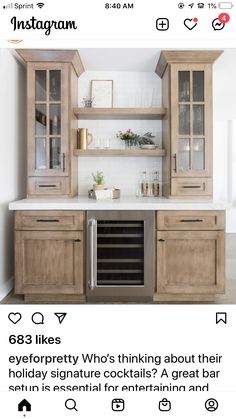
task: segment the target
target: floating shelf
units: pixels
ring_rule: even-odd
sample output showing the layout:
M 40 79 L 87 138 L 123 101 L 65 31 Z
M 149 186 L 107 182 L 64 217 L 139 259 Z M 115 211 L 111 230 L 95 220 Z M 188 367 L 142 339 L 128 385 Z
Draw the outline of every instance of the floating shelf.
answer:
M 138 149 L 89 149 L 85 150 L 77 149 L 74 150 L 74 155 L 77 156 L 111 156 L 116 157 L 114 156 L 133 157 L 161 157 L 165 156 L 165 150 L 163 149 L 146 150 L 137 148 Z
M 89 120 L 94 119 L 131 119 L 129 120 L 140 119 L 146 120 L 150 119 L 155 120 L 162 119 L 166 112 L 166 109 L 162 107 L 155 108 L 149 107 L 151 108 L 74 108 L 74 115 L 79 119 Z

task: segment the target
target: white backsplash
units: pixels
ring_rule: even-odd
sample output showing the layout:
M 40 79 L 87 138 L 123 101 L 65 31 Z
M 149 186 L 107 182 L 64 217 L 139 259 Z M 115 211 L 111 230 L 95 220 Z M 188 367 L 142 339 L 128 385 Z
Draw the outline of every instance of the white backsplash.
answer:
M 79 171 L 79 195 L 86 195 L 88 191 L 92 186 L 92 172 L 99 170 L 104 172 L 106 182 L 106 186 L 114 186 L 121 189 L 122 196 L 133 196 L 137 193 L 138 184 L 142 171 L 152 172 L 158 170 L 161 178 L 162 160 L 160 157 L 151 158 L 149 157 L 78 157 Z M 90 97 L 90 86 L 91 80 L 114 80 L 114 107 L 138 107 L 161 106 L 161 81 L 155 73 L 147 72 L 100 72 L 90 71 L 84 73 L 79 79 L 79 106 L 82 106 L 82 99 L 85 97 Z M 109 138 L 110 148 L 116 149 L 125 147 L 124 143 L 115 136 L 119 131 L 125 131 L 130 128 L 134 132 L 140 134 L 147 132 L 151 132 L 155 136 L 154 140 L 156 144 L 161 146 L 161 135 L 162 125 L 161 121 L 149 120 L 79 120 L 78 127 L 83 128 L 88 128 L 93 136 L 93 141 L 88 148 L 94 148 L 99 145 L 102 149 Z
M 135 196 L 137 191 L 138 185 L 142 171 L 147 170 L 149 173 L 158 170 L 161 177 L 161 158 L 140 157 L 136 158 L 132 157 L 79 157 L 79 195 L 87 195 L 89 189 L 91 189 L 93 184 L 92 173 L 98 170 L 103 171 L 105 178 L 105 185 L 121 189 L 122 196 Z

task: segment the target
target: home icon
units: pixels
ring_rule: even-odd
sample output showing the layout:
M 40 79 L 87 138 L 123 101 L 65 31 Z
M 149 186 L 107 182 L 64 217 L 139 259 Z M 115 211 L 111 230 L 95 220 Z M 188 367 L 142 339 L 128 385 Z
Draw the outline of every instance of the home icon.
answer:
M 23 411 L 23 410 L 27 411 L 31 411 L 31 404 L 25 399 L 23 399 L 18 405 L 18 411 Z

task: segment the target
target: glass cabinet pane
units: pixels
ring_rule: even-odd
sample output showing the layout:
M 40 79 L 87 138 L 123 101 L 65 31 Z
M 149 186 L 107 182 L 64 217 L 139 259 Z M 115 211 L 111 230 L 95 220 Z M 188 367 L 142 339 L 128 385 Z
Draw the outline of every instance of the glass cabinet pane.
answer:
M 193 102 L 203 102 L 204 100 L 204 71 L 193 71 Z
M 35 154 L 35 170 L 44 170 L 48 172 L 48 176 L 54 170 L 59 176 L 61 171 L 63 171 L 62 150 L 62 126 L 62 100 L 61 96 L 62 92 L 62 70 L 58 70 L 52 67 L 52 69 L 39 70 L 35 70 L 35 126 L 34 130 Z M 44 175 L 41 172 L 40 175 Z
M 177 163 L 177 170 L 180 171 L 185 171 L 190 170 L 190 157 L 191 153 L 190 146 L 190 139 L 181 138 L 183 139 L 179 139 L 179 145 Z
M 179 105 L 179 134 L 182 135 L 190 135 L 190 105 Z
M 50 107 L 50 135 L 60 135 L 61 133 L 61 105 L 57 104 L 51 104 Z
M 36 70 L 35 73 L 35 100 L 38 101 L 46 101 L 46 70 Z
M 47 167 L 47 157 L 46 142 L 46 138 L 36 138 L 35 141 L 35 161 L 36 169 L 46 169 Z
M 204 135 L 204 105 L 193 105 L 193 135 Z
M 190 100 L 190 72 L 188 71 L 179 71 L 178 76 L 179 95 L 179 102 L 189 102 Z
M 46 115 L 46 105 L 42 104 L 37 104 L 35 107 L 35 134 L 43 136 L 46 135 L 47 116 Z
M 49 100 L 52 101 L 61 101 L 61 71 L 59 70 L 50 70 L 49 75 L 50 85 Z
M 192 162 L 192 169 L 195 170 L 200 170 L 200 171 L 205 169 L 205 142 L 204 138 L 193 138 L 193 143 Z
M 50 163 L 49 168 L 52 169 L 60 169 L 61 167 L 61 142 L 60 138 L 50 138 Z

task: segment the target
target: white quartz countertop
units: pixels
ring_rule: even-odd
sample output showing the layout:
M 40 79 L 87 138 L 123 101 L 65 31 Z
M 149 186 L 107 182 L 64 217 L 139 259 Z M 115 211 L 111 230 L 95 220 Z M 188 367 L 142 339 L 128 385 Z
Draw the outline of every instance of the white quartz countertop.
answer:
M 87 197 L 80 196 L 80 197 L 69 198 L 45 199 L 24 199 L 12 202 L 8 205 L 10 210 L 222 210 L 231 208 L 231 204 L 224 201 L 220 202 L 209 200 L 179 200 L 163 198 L 146 198 L 124 197 L 119 199 L 99 200 L 94 200 Z

